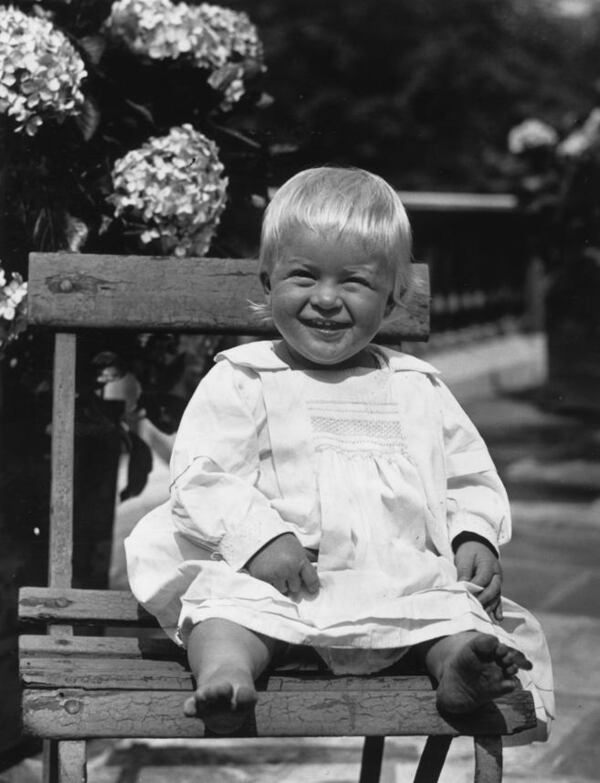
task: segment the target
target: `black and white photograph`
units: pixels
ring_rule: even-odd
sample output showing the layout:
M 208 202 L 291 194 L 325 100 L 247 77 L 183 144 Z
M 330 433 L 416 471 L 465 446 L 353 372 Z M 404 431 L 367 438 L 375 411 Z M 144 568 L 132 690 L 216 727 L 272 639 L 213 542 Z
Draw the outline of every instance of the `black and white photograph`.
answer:
M 597 783 L 600 759 L 600 0 L 226 0 L 226 5 L 184 0 L 0 0 L 0 783 Z

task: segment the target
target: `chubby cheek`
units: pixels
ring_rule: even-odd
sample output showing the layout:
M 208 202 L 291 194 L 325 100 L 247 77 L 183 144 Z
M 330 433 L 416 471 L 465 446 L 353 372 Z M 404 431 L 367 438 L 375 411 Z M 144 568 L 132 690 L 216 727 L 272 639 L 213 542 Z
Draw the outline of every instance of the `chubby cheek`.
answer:
M 289 304 L 284 305 L 283 303 L 273 300 L 271 306 L 272 316 L 276 323 L 279 321 L 289 321 L 293 316 L 293 312 Z
M 272 302 L 271 311 L 274 324 L 280 333 L 284 335 L 296 332 L 300 326 L 297 316 L 297 309 L 288 301 L 284 302 Z
M 296 291 L 280 286 L 273 290 L 271 297 L 271 305 L 273 313 L 285 318 L 292 318 L 297 316 L 300 312 L 306 300 L 301 291 Z

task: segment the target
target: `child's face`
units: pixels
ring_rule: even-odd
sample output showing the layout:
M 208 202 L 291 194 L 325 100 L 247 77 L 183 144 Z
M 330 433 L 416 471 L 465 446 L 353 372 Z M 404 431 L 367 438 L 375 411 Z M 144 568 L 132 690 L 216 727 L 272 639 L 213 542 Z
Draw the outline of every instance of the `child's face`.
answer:
M 263 283 L 269 297 L 274 322 L 293 357 L 307 366 L 345 367 L 360 364 L 363 357 L 362 352 L 378 331 L 385 316 L 390 311 L 393 282 L 393 275 L 385 261 L 368 255 L 364 248 L 354 238 L 330 237 L 299 226 L 290 235 L 270 275 L 263 275 Z

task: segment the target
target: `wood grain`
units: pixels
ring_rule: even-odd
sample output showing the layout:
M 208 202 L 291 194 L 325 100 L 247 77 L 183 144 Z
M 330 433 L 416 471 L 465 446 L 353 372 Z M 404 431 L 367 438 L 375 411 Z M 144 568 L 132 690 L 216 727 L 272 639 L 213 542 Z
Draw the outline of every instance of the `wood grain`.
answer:
M 19 616 L 21 620 L 59 622 L 125 622 L 136 623 L 143 626 L 156 625 L 156 620 L 139 606 L 131 593 L 127 591 L 119 591 L 65 588 L 22 587 L 19 592 Z
M 86 760 L 86 743 L 84 740 L 76 741 L 67 741 L 58 742 L 58 763 L 59 783 L 84 783 L 87 781 Z
M 445 718 L 437 711 L 433 692 L 389 691 L 341 691 L 335 692 L 282 690 L 260 693 L 256 711 L 256 735 L 263 737 L 288 736 L 357 736 L 448 735 L 510 734 L 532 726 L 535 720 L 531 696 L 523 691 L 469 715 Z M 181 691 L 90 691 L 64 688 L 59 690 L 25 690 L 23 694 L 23 725 L 25 733 L 59 739 L 87 737 L 200 737 L 204 735 L 204 727 L 200 719 L 184 717 L 182 710 L 183 697 Z
M 185 658 L 185 652 L 158 630 L 159 638 L 138 637 L 136 633 L 140 630 L 131 628 L 131 636 L 76 636 L 66 639 L 56 639 L 48 635 L 22 634 L 19 639 L 19 654 L 22 659 L 29 658 L 64 656 L 75 657 L 83 657 L 92 656 L 106 658 L 137 658 L 146 657 L 155 659 L 164 658 L 174 659 L 178 657 Z
M 63 329 L 86 329 L 90 328 L 185 331 L 273 336 L 273 328 L 252 320 L 248 301 L 263 302 L 264 296 L 256 272 L 256 261 L 245 259 L 174 258 L 61 253 L 32 253 L 29 261 L 28 316 L 30 324 Z M 415 263 L 413 291 L 404 308 L 398 309 L 397 318 L 379 335 L 382 341 L 427 340 L 429 332 L 429 279 L 426 265 Z
M 50 586 L 67 587 L 71 586 L 72 570 L 73 528 L 73 490 L 74 442 L 75 378 L 76 344 L 75 335 L 60 333 L 55 336 L 55 348 L 53 378 L 53 407 L 52 430 L 49 567 Z
M 139 652 L 137 656 L 120 657 L 112 653 L 104 654 L 105 647 L 120 646 L 121 640 L 98 637 L 98 641 L 104 644 L 95 657 L 87 653 L 78 656 L 69 645 L 64 645 L 61 650 L 48 655 L 30 654 L 20 645 L 20 676 L 25 687 L 40 688 L 54 688 L 59 687 L 95 689 L 120 689 L 145 690 L 152 688 L 159 690 L 192 690 L 193 681 L 187 665 L 185 653 L 173 645 L 173 655 L 169 658 L 152 658 L 145 652 Z M 308 671 L 283 671 L 275 669 L 272 673 L 260 679 L 257 686 L 259 690 L 314 691 L 326 692 L 353 691 L 379 691 L 384 690 L 433 692 L 429 678 L 423 675 L 404 675 L 336 676 Z

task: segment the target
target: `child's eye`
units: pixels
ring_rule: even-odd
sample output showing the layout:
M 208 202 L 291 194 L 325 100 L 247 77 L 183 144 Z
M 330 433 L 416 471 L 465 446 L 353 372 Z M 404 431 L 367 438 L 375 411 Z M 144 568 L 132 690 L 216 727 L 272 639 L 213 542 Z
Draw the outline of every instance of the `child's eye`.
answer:
M 365 286 L 370 286 L 370 282 L 368 279 L 358 276 L 355 276 L 348 278 L 347 282 L 352 283 L 353 283 Z
M 312 279 L 313 277 L 312 273 L 307 270 L 303 269 L 290 270 L 289 277 L 309 279 Z

